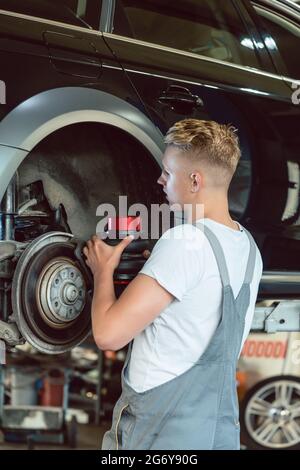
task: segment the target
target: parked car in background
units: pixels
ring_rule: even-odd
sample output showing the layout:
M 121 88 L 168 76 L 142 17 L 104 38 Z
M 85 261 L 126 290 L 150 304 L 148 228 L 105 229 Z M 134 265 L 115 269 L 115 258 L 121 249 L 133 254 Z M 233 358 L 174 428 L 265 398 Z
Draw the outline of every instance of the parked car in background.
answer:
M 99 218 L 95 211 L 102 202 L 118 205 L 118 195 L 127 195 L 129 204 L 141 202 L 147 205 L 164 201 L 156 182 L 160 169 L 164 133 L 177 120 L 189 117 L 231 123 L 238 128 L 242 149 L 242 157 L 230 189 L 230 213 L 252 232 L 262 253 L 265 270 L 258 299 L 283 302 L 289 299 L 299 299 L 300 221 L 299 189 L 300 185 L 299 157 L 300 139 L 299 127 L 300 107 L 295 100 L 300 82 L 299 62 L 292 54 L 300 49 L 299 8 L 288 1 L 186 0 L 175 2 L 168 0 L 86 0 L 0 0 L 0 79 L 5 86 L 5 103 L 0 105 L 0 189 L 1 211 L 0 234 L 0 337 L 9 347 L 26 340 L 41 352 L 55 354 L 66 352 L 89 335 L 89 280 L 83 265 L 76 255 L 74 238 L 86 240 L 94 232 Z
M 241 434 L 241 442 L 249 449 L 280 449 L 284 450 L 299 449 L 300 441 L 300 354 L 300 332 L 280 332 L 272 335 L 265 333 L 251 333 L 244 345 L 239 362 L 239 370 L 237 376 L 239 383 L 239 389 Z

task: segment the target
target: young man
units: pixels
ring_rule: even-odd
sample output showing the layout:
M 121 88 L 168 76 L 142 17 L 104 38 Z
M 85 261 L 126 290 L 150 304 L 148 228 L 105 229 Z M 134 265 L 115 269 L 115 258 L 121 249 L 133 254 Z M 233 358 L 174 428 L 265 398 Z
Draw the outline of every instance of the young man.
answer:
M 170 229 L 158 240 L 150 257 L 140 272 L 117 300 L 114 295 L 113 272 L 119 263 L 122 252 L 131 240 L 126 238 L 114 248 L 93 237 L 84 250 L 88 264 L 94 275 L 94 294 L 92 306 L 92 324 L 95 341 L 100 349 L 118 350 L 132 340 L 122 374 L 122 394 L 114 409 L 112 428 L 104 436 L 102 449 L 239 449 L 239 426 L 235 374 L 238 357 L 251 325 L 262 269 L 262 261 L 258 248 L 248 231 L 231 218 L 228 207 L 228 188 L 240 157 L 238 139 L 232 127 L 212 122 L 188 119 L 176 123 L 168 132 L 165 139 L 167 146 L 163 158 L 163 170 L 158 182 L 162 187 L 170 204 L 191 205 L 193 224 L 184 224 Z M 201 204 L 204 210 L 203 216 L 197 220 L 197 208 Z

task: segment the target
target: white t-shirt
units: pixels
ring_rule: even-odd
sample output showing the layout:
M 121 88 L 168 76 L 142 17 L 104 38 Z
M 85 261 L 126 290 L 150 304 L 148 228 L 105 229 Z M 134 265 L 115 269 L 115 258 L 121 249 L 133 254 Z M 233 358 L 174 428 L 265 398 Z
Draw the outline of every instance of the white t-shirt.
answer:
M 166 382 L 188 370 L 201 356 L 211 339 L 219 322 L 221 310 L 222 284 L 216 260 L 210 244 L 201 230 L 190 224 L 183 224 L 166 231 L 156 244 L 151 255 L 140 272 L 153 278 L 176 298 L 160 313 L 158 317 L 134 339 L 131 356 L 127 372 L 127 379 L 131 387 L 139 393 Z M 217 237 L 223 249 L 234 295 L 237 296 L 244 279 L 250 248 L 250 243 L 247 235 L 239 223 L 240 232 L 210 219 L 205 218 L 198 220 L 212 230 Z M 244 333 L 241 348 L 249 332 L 253 317 L 260 279 L 262 274 L 262 258 L 257 247 L 254 275 L 250 288 L 250 303 L 246 316 Z

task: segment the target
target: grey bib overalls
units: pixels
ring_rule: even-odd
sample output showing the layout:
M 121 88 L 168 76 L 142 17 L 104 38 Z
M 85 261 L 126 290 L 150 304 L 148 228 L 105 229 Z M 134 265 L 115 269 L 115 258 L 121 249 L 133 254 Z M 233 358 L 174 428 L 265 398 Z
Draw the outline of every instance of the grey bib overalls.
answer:
M 222 282 L 223 299 L 220 322 L 206 350 L 192 367 L 182 374 L 169 381 L 144 392 L 138 393 L 130 387 L 126 379 L 126 370 L 131 354 L 131 343 L 122 372 L 122 393 L 114 408 L 112 428 L 104 434 L 102 449 L 132 449 L 197 450 L 208 449 L 217 450 L 221 449 L 238 450 L 240 445 L 239 413 L 236 386 L 236 368 L 243 335 L 245 319 L 250 300 L 250 286 L 253 276 L 256 254 L 256 245 L 250 233 L 244 229 L 250 241 L 250 252 L 244 281 L 236 300 L 234 297 L 222 248 L 217 238 L 212 231 L 205 226 L 199 225 L 211 244 L 218 266 Z M 198 303 L 201 307 L 201 298 Z

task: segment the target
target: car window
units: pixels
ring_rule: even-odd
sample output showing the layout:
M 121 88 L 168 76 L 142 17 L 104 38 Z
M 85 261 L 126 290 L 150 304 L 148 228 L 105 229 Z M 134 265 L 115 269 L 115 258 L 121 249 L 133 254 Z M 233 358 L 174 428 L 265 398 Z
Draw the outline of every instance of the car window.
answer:
M 99 20 L 101 8 L 101 0 L 0 0 L 0 9 L 4 10 L 33 16 L 79 26 L 86 27 L 99 28 Z
M 249 41 L 252 42 L 232 2 L 228 0 L 142 0 L 116 0 L 116 7 L 113 33 L 157 44 L 182 50 L 220 60 L 252 67 L 260 67 L 254 46 L 249 48 Z
M 267 8 L 263 8 L 253 5 L 260 18 L 265 30 L 265 42 L 270 51 L 276 49 L 280 52 L 281 57 L 284 62 L 289 75 L 291 78 L 300 79 L 300 62 L 297 58 L 298 51 L 300 51 L 300 23 L 296 24 L 293 20 L 288 18 L 279 13 L 271 11 Z

